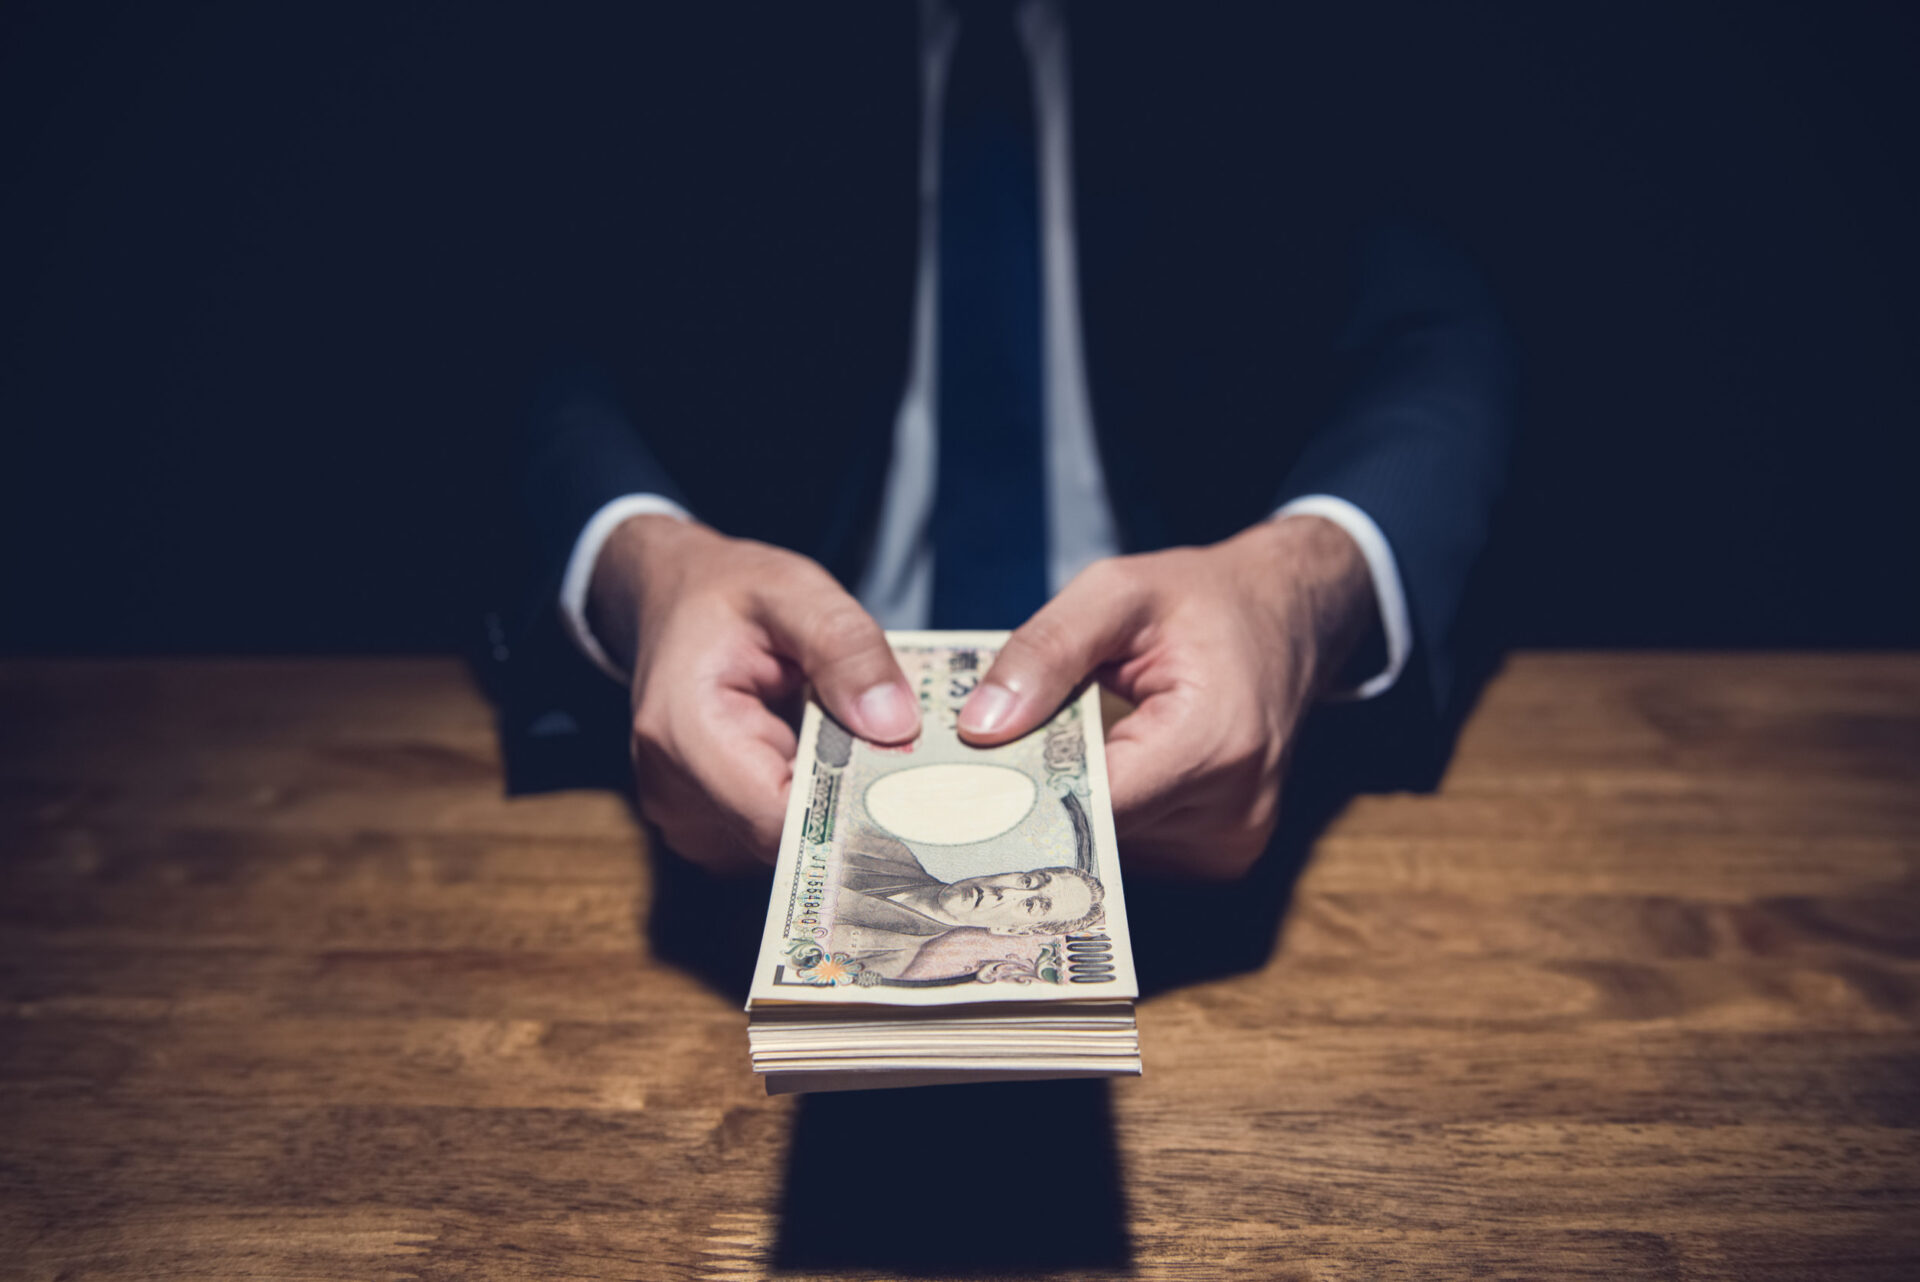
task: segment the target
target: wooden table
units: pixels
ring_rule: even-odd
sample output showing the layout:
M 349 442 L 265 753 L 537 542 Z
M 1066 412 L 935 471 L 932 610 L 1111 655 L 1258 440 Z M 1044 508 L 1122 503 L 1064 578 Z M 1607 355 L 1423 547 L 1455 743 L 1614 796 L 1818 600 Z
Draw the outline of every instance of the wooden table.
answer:
M 504 800 L 490 714 L 453 661 L 11 662 L 0 673 L 0 1276 L 29 1278 L 689 1278 L 964 1276 L 1205 1279 L 1515 1277 L 1920 1278 L 1920 656 L 1532 655 L 1514 657 L 1491 685 L 1438 795 L 1360 798 L 1327 828 L 1284 910 L 1276 952 L 1251 972 L 1165 984 L 1139 1013 L 1148 1075 L 1137 1081 L 769 1100 L 748 1069 L 739 991 L 764 892 L 693 884 L 649 858 L 621 800 L 582 793 Z

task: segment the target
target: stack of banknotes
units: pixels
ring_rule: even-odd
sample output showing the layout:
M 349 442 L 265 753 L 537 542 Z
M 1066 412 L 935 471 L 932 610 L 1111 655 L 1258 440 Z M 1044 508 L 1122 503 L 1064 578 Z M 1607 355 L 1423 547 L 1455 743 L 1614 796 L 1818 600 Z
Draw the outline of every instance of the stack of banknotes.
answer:
M 1141 1070 L 1133 1005 L 1137 989 L 1115 843 L 1097 687 L 1072 700 L 1049 722 L 1015 742 L 992 748 L 969 747 L 956 734 L 957 712 L 987 671 L 1006 633 L 890 633 L 897 657 L 919 700 L 924 729 L 911 745 L 884 748 L 856 738 L 811 701 L 805 710 L 771 901 L 748 1003 L 751 1060 L 773 1094 L 976 1081 L 1138 1074 Z

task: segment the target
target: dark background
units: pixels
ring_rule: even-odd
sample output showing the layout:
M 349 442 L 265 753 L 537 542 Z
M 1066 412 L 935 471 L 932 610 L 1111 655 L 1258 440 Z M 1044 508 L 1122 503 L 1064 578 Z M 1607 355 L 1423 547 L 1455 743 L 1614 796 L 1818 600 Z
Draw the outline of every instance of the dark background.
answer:
M 553 240 L 616 231 L 610 209 L 554 207 L 584 140 L 616 145 L 647 6 L 13 4 L 0 17 L 0 650 L 19 652 L 435 650 L 468 646 L 484 604 L 505 594 L 514 523 L 504 445 L 550 297 L 539 280 Z M 1366 92 L 1444 142 L 1446 163 L 1412 176 L 1485 266 L 1507 306 L 1525 357 L 1522 438 L 1484 594 L 1495 630 L 1518 645 L 1920 646 L 1910 559 L 1920 543 L 1907 460 L 1920 422 L 1919 191 L 1920 41 L 1909 5 L 1364 6 L 1353 21 L 1374 27 Z

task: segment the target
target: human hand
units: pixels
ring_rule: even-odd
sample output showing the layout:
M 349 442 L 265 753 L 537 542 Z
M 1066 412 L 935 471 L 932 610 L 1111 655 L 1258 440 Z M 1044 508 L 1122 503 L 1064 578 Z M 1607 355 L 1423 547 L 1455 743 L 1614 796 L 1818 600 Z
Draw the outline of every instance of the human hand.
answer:
M 744 871 L 776 858 L 797 743 L 794 729 L 778 714 L 810 681 L 829 712 L 859 736 L 885 745 L 910 741 L 920 731 L 919 708 L 878 624 L 816 563 L 800 555 L 667 516 L 645 515 L 624 522 L 604 546 L 593 571 L 587 612 L 595 635 L 616 659 L 631 664 L 631 745 L 641 811 L 677 852 L 714 871 Z
M 1216 545 L 1109 559 L 1088 567 L 1012 636 L 959 716 L 961 737 L 984 746 L 1009 741 L 1041 724 L 1090 674 L 1138 707 L 1107 735 L 1107 755 L 1116 825 L 1128 866 L 1196 879 L 1227 879 L 1243 875 L 1260 855 L 1277 822 L 1281 784 L 1298 722 L 1315 695 L 1331 681 L 1378 616 L 1366 562 L 1348 534 L 1318 516 L 1269 520 Z

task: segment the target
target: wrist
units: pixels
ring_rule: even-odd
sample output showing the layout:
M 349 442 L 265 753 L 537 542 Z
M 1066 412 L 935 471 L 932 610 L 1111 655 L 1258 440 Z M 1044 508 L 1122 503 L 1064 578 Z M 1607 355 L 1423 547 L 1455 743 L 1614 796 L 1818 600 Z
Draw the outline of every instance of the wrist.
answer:
M 671 593 L 680 576 L 688 547 L 698 540 L 719 537 L 712 531 L 672 515 L 648 513 L 633 516 L 622 522 L 605 541 L 593 568 L 586 605 L 586 617 L 593 632 L 616 663 L 630 671 L 637 651 L 640 619 L 651 614 Z
M 1241 581 L 1260 594 L 1297 642 L 1310 647 L 1315 687 L 1322 690 L 1335 685 L 1362 646 L 1381 632 L 1379 606 L 1367 560 L 1353 537 L 1337 523 L 1316 515 L 1298 514 L 1265 521 L 1235 537 L 1249 558 Z

